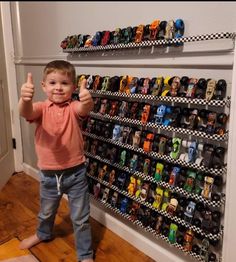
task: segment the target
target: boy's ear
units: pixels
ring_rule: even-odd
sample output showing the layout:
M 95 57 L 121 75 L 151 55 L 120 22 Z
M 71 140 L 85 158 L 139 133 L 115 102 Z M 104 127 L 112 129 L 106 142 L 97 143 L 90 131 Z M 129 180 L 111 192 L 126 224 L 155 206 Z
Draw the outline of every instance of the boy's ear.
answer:
M 45 84 L 43 80 L 41 83 L 41 86 L 44 92 L 46 92 L 45 88 Z

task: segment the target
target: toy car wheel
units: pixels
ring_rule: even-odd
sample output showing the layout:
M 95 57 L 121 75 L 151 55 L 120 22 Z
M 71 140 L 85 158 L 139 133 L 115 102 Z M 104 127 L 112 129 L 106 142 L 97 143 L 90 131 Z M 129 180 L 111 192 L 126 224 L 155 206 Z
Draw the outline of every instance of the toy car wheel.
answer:
M 203 203 L 199 202 L 196 204 L 196 210 L 200 212 L 200 213 L 205 210 L 205 207 Z
M 192 251 L 197 254 L 199 254 L 200 250 L 199 246 L 195 244 L 195 245 L 192 246 Z
M 184 239 L 185 238 L 181 235 L 177 236 L 176 240 L 178 244 L 183 245 Z
M 211 262 L 215 262 L 216 260 L 216 253 L 215 255 L 212 251 L 209 255 L 209 259 L 208 257 L 209 260 L 207 261 Z
M 212 193 L 212 201 L 220 201 L 220 196 L 218 194 L 214 193 L 213 195 Z
M 167 237 L 168 237 L 169 233 L 169 229 L 166 227 L 162 230 L 162 234 Z
M 210 239 L 209 241 L 212 246 L 217 246 L 219 244 L 220 240 L 219 239 L 217 240 Z M 216 261 L 214 260 L 208 260 L 208 262 L 212 261 Z
M 184 212 L 182 210 L 178 210 L 176 213 L 176 216 L 182 219 L 184 218 Z
M 194 219 L 193 220 L 193 225 L 195 225 L 195 226 L 200 228 L 201 226 L 201 220 L 197 218 L 196 218 Z

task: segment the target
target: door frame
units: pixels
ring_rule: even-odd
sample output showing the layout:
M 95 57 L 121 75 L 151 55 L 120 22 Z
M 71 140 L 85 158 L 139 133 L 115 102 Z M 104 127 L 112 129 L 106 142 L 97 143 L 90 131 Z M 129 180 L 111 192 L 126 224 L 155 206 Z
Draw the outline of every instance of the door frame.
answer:
M 11 19 L 10 2 L 0 2 L 0 5 L 2 17 L 3 38 L 4 44 L 4 49 L 6 64 L 7 79 L 8 85 L 9 99 L 11 114 L 11 119 L 12 135 L 14 139 L 15 137 L 16 143 L 16 149 L 13 149 L 14 155 L 15 172 L 19 172 L 23 170 L 23 151 L 21 133 L 21 129 L 20 118 L 18 108 L 18 94 L 16 74 L 16 70 L 14 60 L 14 54 L 15 54 L 14 50 Z

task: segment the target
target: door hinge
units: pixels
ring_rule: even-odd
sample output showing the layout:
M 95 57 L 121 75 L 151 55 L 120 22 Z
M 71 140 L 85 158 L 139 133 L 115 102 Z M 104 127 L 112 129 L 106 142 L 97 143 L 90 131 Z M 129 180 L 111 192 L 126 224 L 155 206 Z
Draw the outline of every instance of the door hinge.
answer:
M 13 149 L 16 149 L 16 139 L 14 138 L 12 138 L 12 143 Z

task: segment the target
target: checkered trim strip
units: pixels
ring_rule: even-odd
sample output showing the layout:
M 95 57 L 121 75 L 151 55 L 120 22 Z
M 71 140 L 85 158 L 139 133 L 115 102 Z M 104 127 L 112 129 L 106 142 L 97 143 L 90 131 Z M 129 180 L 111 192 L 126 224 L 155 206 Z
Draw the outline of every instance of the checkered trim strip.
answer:
M 96 155 L 96 156 L 88 152 L 84 153 L 89 157 L 97 160 L 101 162 L 105 163 L 118 169 L 134 175 L 152 183 L 154 183 L 161 186 L 162 187 L 169 189 L 173 192 L 175 192 L 185 197 L 194 199 L 197 201 L 204 203 L 204 205 L 211 207 L 220 207 L 224 205 L 225 201 L 225 195 L 222 193 L 219 201 L 212 201 L 204 198 L 200 195 L 195 195 L 197 194 L 187 192 L 187 191 L 182 188 L 176 186 L 172 186 L 167 183 L 163 181 L 157 181 L 152 177 L 144 174 L 144 173 L 137 171 L 133 172 L 126 166 L 121 166 L 117 163 L 112 163 L 107 159 L 101 158 L 100 156 Z
M 92 46 L 88 47 L 72 48 L 63 49 L 63 53 L 68 53 L 82 52 L 101 51 L 110 50 L 123 49 L 138 48 L 142 47 L 159 46 L 164 46 L 177 45 L 189 42 L 193 42 L 210 40 L 225 39 L 235 39 L 235 33 L 226 32 L 222 32 L 220 33 L 216 33 L 208 34 L 193 36 L 178 38 L 171 39 L 167 40 L 166 39 L 162 40 L 155 40 L 151 41 L 149 40 L 143 41 L 139 43 L 132 42 L 125 44 L 111 44 L 104 46 Z
M 177 242 L 173 244 L 169 241 L 168 237 L 165 236 L 159 233 L 159 234 L 153 229 L 149 226 L 148 227 L 144 227 L 142 223 L 138 220 L 132 221 L 131 217 L 129 214 L 123 213 L 117 208 L 112 206 L 108 203 L 105 203 L 100 200 L 96 198 L 91 194 L 90 195 L 91 199 L 92 198 L 100 204 L 101 204 L 106 207 L 106 208 L 119 215 L 127 220 L 140 228 L 145 231 L 151 234 L 157 238 L 161 239 L 166 242 L 171 246 L 173 246 L 178 249 L 191 256 L 200 261 L 204 262 L 204 260 L 198 255 L 192 251 L 185 251 L 183 246 L 177 243 Z
M 227 141 L 228 137 L 228 130 L 225 134 L 221 136 L 216 134 L 210 135 L 204 132 L 199 131 L 195 130 L 181 128 L 177 128 L 169 126 L 159 125 L 154 123 L 148 122 L 145 124 L 140 121 L 141 120 L 134 119 L 124 118 L 117 116 L 112 117 L 108 114 L 103 114 L 105 115 L 99 114 L 101 113 L 90 112 L 90 116 L 101 120 L 105 119 L 106 120 L 111 120 L 116 121 L 123 124 L 128 124 L 128 125 L 132 124 L 132 125 L 144 128 L 150 128 L 155 129 L 158 131 L 159 129 L 186 135 L 195 135 L 193 136 L 199 137 L 210 140 L 221 141 Z
M 217 234 L 205 234 L 205 232 L 200 228 L 190 224 L 186 222 L 182 219 L 176 216 L 172 216 L 168 213 L 166 211 L 157 209 L 152 206 L 151 204 L 141 200 L 141 199 L 131 195 L 127 192 L 123 190 L 121 190 L 117 187 L 113 185 L 111 187 L 107 182 L 94 177 L 87 175 L 91 178 L 98 181 L 102 184 L 118 192 L 123 195 L 124 195 L 149 208 L 156 211 L 160 214 L 166 217 L 167 217 L 173 221 L 177 222 L 177 223 L 182 225 L 188 228 L 190 228 L 195 232 L 196 232 L 201 235 L 213 240 L 217 240 L 221 238 L 223 234 L 223 229 Z M 105 160 L 107 161 L 101 161 L 104 162 L 107 164 L 112 165 L 109 161 Z M 86 153 L 86 157 L 87 156 L 91 157 L 91 155 Z M 136 175 L 136 171 L 135 173 L 132 175 Z M 95 159 L 97 159 L 98 160 L 96 156 Z M 145 180 L 145 177 L 141 177 L 144 178 Z
M 173 103 L 171 102 L 187 104 L 206 105 L 218 107 L 223 107 L 225 106 L 230 107 L 230 102 L 231 98 L 229 97 L 226 98 L 222 100 L 212 100 L 208 101 L 204 99 L 200 99 L 194 98 L 194 99 L 182 97 L 161 96 L 157 96 L 140 94 L 128 94 L 119 92 L 115 92 L 107 91 L 106 92 L 99 90 L 95 91 L 93 90 L 89 90 L 92 96 L 101 97 L 105 96 L 108 98 L 124 98 L 130 101 L 130 100 L 134 101 L 152 103 L 155 101 L 159 101 L 168 102 Z
M 94 135 L 96 134 L 91 134 L 83 131 L 83 134 L 91 137 L 105 142 L 114 144 L 120 147 L 122 147 L 136 152 L 139 153 L 145 154 L 147 156 L 157 160 L 163 160 L 169 163 L 181 165 L 181 166 L 193 169 L 210 174 L 221 176 L 222 176 L 227 173 L 227 169 L 228 168 L 224 167 L 220 169 L 208 168 L 204 166 L 199 166 L 198 164 L 194 163 L 188 163 L 183 160 L 179 159 L 174 159 L 171 157 L 167 155 L 162 155 L 156 152 L 150 151 L 152 152 L 147 152 L 140 148 L 133 147 L 132 145 L 124 144 L 118 141 L 115 141 L 111 139 L 107 139 L 99 136 Z

